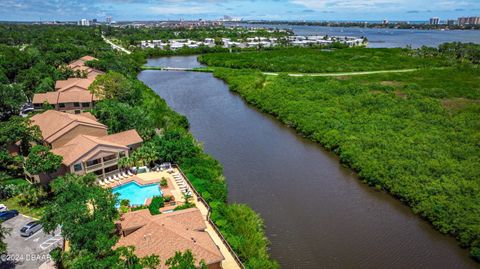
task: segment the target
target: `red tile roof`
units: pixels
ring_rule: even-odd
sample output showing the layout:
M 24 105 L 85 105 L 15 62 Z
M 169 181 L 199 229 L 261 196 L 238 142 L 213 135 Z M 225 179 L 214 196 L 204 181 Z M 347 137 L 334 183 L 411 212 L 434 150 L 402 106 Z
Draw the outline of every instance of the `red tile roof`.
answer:
M 224 258 L 212 239 L 209 234 L 205 231 L 206 225 L 200 212 L 197 208 L 192 208 L 171 213 L 166 213 L 154 216 L 150 215 L 148 209 L 129 213 L 123 215 L 119 223 L 122 231 L 136 230 L 126 236 L 122 236 L 117 243 L 116 247 L 125 246 L 134 246 L 136 256 L 143 257 L 154 254 L 159 256 L 160 260 L 163 261 L 160 268 L 167 268 L 163 263 L 169 258 L 175 255 L 175 251 L 182 251 L 191 250 L 196 260 L 197 264 L 203 259 L 207 265 L 221 262 Z

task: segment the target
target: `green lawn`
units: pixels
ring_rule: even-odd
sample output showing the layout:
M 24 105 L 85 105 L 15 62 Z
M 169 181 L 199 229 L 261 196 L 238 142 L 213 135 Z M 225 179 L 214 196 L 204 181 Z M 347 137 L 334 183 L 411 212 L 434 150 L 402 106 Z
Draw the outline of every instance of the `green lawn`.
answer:
M 39 219 L 42 216 L 45 209 L 44 207 L 37 207 L 35 208 L 23 206 L 19 204 L 18 198 L 14 197 L 4 201 L 0 202 L 4 204 L 11 210 L 13 210 L 13 209 L 17 210 L 22 214 Z
M 286 49 L 281 49 L 253 52 L 227 53 L 215 53 L 203 55 L 199 57 L 200 61 L 210 66 L 233 68 L 239 69 L 241 68 L 258 69 L 263 71 L 274 72 L 311 73 L 338 72 L 363 71 L 390 70 L 416 68 L 446 66 L 446 61 L 440 57 L 428 59 L 416 56 L 410 56 L 411 51 L 406 49 L 382 49 L 354 48 L 327 50 L 304 48 L 290 48 Z

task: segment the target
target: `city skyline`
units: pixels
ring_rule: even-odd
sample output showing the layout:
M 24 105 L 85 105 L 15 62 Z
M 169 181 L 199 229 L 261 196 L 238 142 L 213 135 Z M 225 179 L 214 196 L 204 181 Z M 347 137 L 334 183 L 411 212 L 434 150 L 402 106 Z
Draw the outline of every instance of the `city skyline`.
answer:
M 115 21 L 140 20 L 170 20 L 183 19 L 187 20 L 208 19 L 206 20 L 217 19 L 225 15 L 251 20 L 255 19 L 260 20 L 379 20 L 386 19 L 390 20 L 425 21 L 432 17 L 438 17 L 442 20 L 451 19 L 466 16 L 480 16 L 480 2 L 475 0 L 464 0 L 460 1 L 448 0 L 435 1 L 431 0 L 414 1 L 410 0 L 323 0 L 319 1 L 311 0 L 270 0 L 266 1 L 246 0 L 232 0 L 224 1 L 214 0 L 200 1 L 178 0 L 151 1 L 129 0 L 115 0 L 111 1 L 103 0 L 64 1 L 44 0 L 29 0 L 25 1 L 15 0 L 5 0 L 0 2 L 0 17 L 5 21 L 38 21 L 42 20 L 77 21 L 85 18 L 90 19 L 97 18 L 102 22 L 110 15 Z

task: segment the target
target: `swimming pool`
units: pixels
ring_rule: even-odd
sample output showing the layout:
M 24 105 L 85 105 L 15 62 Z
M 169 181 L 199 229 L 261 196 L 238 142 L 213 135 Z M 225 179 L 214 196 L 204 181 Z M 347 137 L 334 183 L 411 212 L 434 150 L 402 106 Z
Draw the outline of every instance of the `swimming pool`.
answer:
M 124 185 L 113 188 L 112 192 L 119 195 L 119 200 L 129 200 L 131 205 L 144 205 L 146 199 L 151 198 L 155 196 L 161 196 L 163 192 L 161 192 L 158 184 L 154 184 L 142 186 L 135 182 L 131 182 Z

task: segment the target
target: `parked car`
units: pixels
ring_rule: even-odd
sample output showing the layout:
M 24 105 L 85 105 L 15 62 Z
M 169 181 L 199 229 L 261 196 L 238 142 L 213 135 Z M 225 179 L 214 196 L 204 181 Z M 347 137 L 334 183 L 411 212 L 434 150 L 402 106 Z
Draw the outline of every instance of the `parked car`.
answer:
M 26 237 L 28 237 L 32 235 L 43 228 L 43 226 L 40 222 L 36 221 L 33 221 L 28 223 L 20 229 L 20 235 Z
M 0 219 L 1 221 L 5 221 L 18 215 L 19 214 L 17 210 L 12 210 L 8 211 L 0 212 Z

